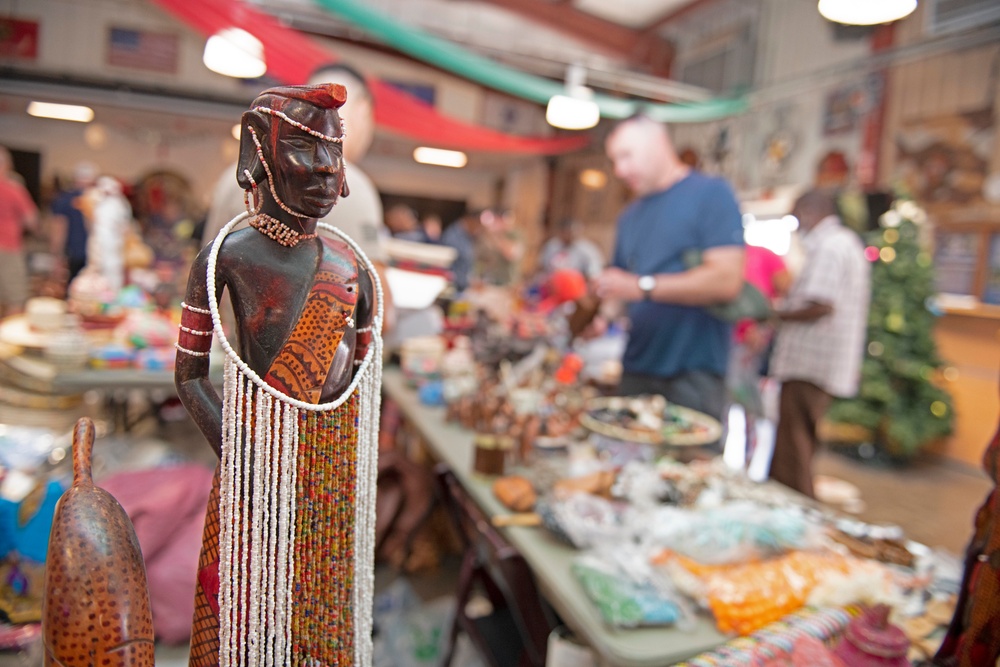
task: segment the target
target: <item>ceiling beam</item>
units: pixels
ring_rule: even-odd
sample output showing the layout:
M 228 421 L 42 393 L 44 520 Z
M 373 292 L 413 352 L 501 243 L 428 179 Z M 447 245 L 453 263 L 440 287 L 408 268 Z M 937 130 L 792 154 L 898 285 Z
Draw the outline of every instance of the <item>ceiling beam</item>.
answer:
M 653 19 L 644 26 L 641 30 L 641 34 L 646 35 L 655 35 L 659 33 L 660 29 L 668 24 L 718 1 L 719 0 L 691 0 L 682 6 L 670 10 L 658 17 Z
M 654 75 L 665 77 L 669 76 L 675 49 L 671 43 L 654 32 L 634 30 L 576 9 L 568 1 L 540 2 L 536 0 L 485 0 L 491 4 L 498 6 L 605 49 L 627 60 L 630 65 Z

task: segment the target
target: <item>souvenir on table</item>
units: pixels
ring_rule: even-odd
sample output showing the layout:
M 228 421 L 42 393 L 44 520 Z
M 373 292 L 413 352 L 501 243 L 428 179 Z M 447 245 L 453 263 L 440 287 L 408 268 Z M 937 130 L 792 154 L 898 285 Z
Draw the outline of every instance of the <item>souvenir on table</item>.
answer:
M 817 545 L 820 531 L 812 530 L 804 514 L 795 508 L 781 507 L 769 507 L 748 501 L 731 501 L 715 507 L 691 508 L 662 507 L 655 511 L 653 525 L 649 528 L 647 538 L 654 544 L 670 552 L 678 553 L 703 564 L 719 565 L 746 562 Z
M 673 625 L 679 622 L 684 614 L 677 595 L 645 582 L 637 582 L 627 575 L 615 564 L 605 559 L 585 554 L 575 559 L 572 568 L 573 573 L 588 596 L 598 609 L 605 622 L 615 627 L 631 627 Z
M 879 604 L 866 610 L 849 624 L 835 649 L 835 653 L 845 664 L 854 667 L 909 667 L 910 663 L 906 656 L 910 643 L 901 629 L 890 623 L 888 619 L 891 609 L 886 605 Z
M 630 397 L 602 397 L 588 400 L 579 422 L 591 431 L 608 437 L 626 441 L 675 446 L 698 446 L 716 442 L 722 435 L 721 423 L 706 414 L 669 402 L 657 395 Z
M 123 194 L 121 183 L 112 177 L 105 176 L 98 179 L 97 184 L 86 192 L 85 197 L 91 226 L 87 244 L 87 265 L 84 271 L 101 277 L 113 298 L 123 286 L 125 281 L 125 243 L 132 220 L 132 212 L 130 204 Z
M 804 608 L 762 628 L 748 636 L 729 641 L 721 647 L 699 655 L 674 667 L 719 667 L 789 665 L 815 667 L 847 667 L 835 660 L 827 661 L 828 650 L 818 653 L 811 651 L 807 654 L 802 649 L 810 645 L 815 651 L 841 634 L 852 618 L 850 610 L 838 608 L 815 609 Z
M 271 88 L 260 94 L 243 117 L 237 180 L 245 191 L 248 212 L 231 221 L 196 259 L 189 278 L 178 339 L 175 376 L 179 397 L 221 459 L 209 503 L 199 566 L 190 665 L 367 665 L 371 664 L 375 493 L 381 370 L 382 293 L 373 267 L 355 242 L 337 229 L 319 222 L 348 191 L 341 146 L 346 134 L 337 110 L 346 100 L 342 85 L 326 85 Z M 209 354 L 214 333 L 225 352 L 223 396 L 219 398 L 209 379 Z M 234 306 L 237 342 L 228 342 L 219 319 L 218 297 L 228 289 Z M 246 217 L 251 227 L 232 231 Z M 317 236 L 317 226 L 333 234 Z
M 880 568 L 877 564 L 830 552 L 794 551 L 778 557 L 735 565 L 706 565 L 677 554 L 661 554 L 656 562 L 666 568 L 677 587 L 699 601 L 713 613 L 719 631 L 747 635 L 816 600 L 812 593 L 824 582 L 835 581 L 843 583 L 855 578 L 869 577 L 869 573 Z

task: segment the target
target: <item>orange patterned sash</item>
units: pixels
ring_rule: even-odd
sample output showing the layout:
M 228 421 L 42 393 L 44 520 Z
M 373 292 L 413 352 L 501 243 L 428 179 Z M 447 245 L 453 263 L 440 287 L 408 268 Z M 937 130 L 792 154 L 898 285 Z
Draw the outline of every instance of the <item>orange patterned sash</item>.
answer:
M 264 379 L 267 384 L 291 397 L 314 404 L 318 403 L 336 353 L 348 324 L 352 320 L 357 302 L 358 278 L 357 260 L 346 244 L 321 236 L 323 252 L 310 293 L 294 329 L 270 367 Z

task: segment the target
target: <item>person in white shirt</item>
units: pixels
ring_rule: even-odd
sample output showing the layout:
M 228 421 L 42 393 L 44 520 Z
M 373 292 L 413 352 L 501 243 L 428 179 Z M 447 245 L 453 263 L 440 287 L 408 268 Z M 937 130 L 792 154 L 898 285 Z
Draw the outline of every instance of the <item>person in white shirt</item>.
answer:
M 785 304 L 776 314 L 779 324 L 770 368 L 771 374 L 781 382 L 779 418 L 770 478 L 813 498 L 812 461 L 818 441 L 818 426 L 834 397 L 852 397 L 859 388 L 870 296 L 870 268 L 860 236 L 840 223 L 832 193 L 813 189 L 798 198 L 792 213 L 799 221 L 805 260 L 802 270 L 792 285 Z

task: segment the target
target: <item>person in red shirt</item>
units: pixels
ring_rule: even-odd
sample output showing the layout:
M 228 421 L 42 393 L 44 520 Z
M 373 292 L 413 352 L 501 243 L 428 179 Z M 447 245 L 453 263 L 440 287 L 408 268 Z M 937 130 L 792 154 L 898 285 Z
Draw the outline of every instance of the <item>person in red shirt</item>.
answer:
M 28 280 L 23 241 L 23 233 L 36 231 L 38 210 L 24 186 L 12 174 L 12 162 L 10 153 L 6 148 L 0 147 L 0 315 L 5 317 L 22 312 L 28 293 Z
M 756 446 L 756 422 L 765 415 L 760 385 L 770 343 L 773 336 L 773 327 L 767 323 L 747 319 L 737 322 L 734 328 L 734 341 L 731 349 L 727 381 L 734 400 L 744 408 L 746 422 L 746 442 L 745 463 L 749 465 Z M 772 302 L 786 293 L 791 283 L 791 277 L 782 258 L 770 250 L 762 247 L 747 245 L 745 251 L 744 278 L 758 289 Z

